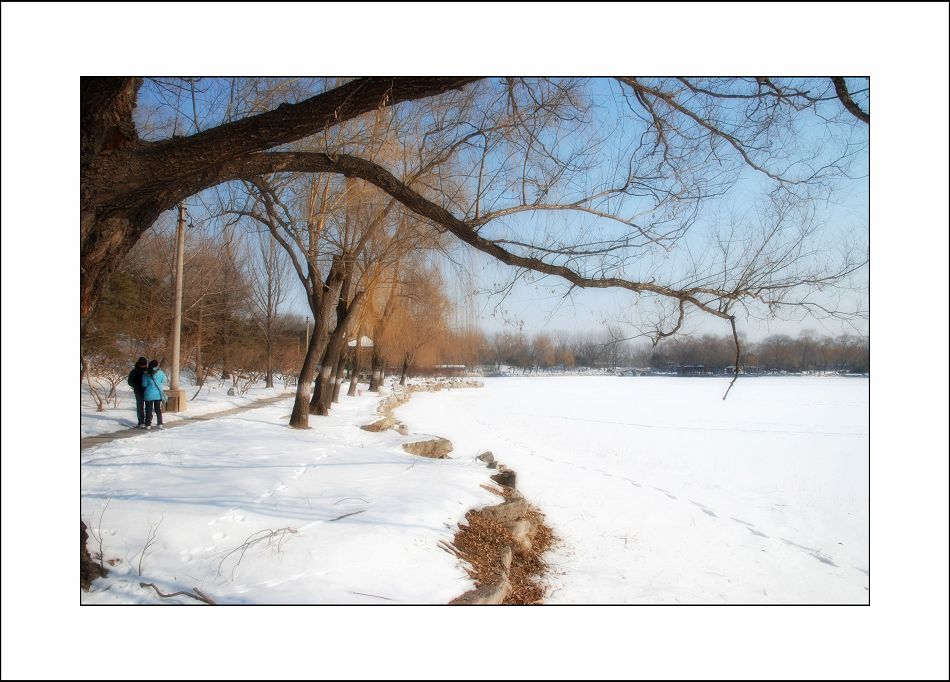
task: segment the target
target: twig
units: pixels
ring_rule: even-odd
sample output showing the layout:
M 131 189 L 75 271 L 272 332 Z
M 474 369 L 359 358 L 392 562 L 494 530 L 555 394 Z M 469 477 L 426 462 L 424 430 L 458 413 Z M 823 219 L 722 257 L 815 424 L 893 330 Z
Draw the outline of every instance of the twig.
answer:
M 138 564 L 138 573 L 140 577 L 142 574 L 142 562 L 149 547 L 157 541 L 157 530 L 164 519 L 164 512 L 162 515 L 162 519 L 152 527 L 150 527 L 146 542 L 141 553 Z
M 216 605 L 216 603 L 196 587 L 194 589 L 194 593 L 184 591 L 180 591 L 168 594 L 164 594 L 153 584 L 140 582 L 140 587 L 151 587 L 161 598 L 169 598 L 181 595 L 195 599 L 209 605 Z
M 360 500 L 364 502 L 364 503 L 368 503 L 368 501 L 363 498 L 359 497 L 347 497 L 341 499 L 334 503 L 334 505 L 335 505 L 347 500 Z
M 332 519 L 328 520 L 328 522 L 332 522 L 367 511 L 366 509 L 361 510 L 341 515 Z
M 97 541 L 99 552 L 99 564 L 101 569 L 105 572 L 104 565 L 103 536 L 101 526 L 105 511 L 107 510 L 112 498 L 110 497 L 104 506 L 100 514 L 99 522 L 96 531 L 92 531 L 91 525 L 89 529 Z
M 353 591 L 350 591 L 351 594 L 374 597 L 376 598 L 383 599 L 389 601 L 397 601 L 397 600 L 382 596 L 378 595 L 371 594 Z
M 456 557 L 460 559 L 465 559 L 460 550 L 448 543 L 440 540 L 437 544 L 437 546 Z
M 298 530 L 287 527 L 276 530 L 264 529 L 253 533 L 240 545 L 226 553 L 220 561 L 217 570 L 217 574 L 220 575 L 222 565 L 226 559 L 236 552 L 240 551 L 240 557 L 232 568 L 231 573 L 232 580 L 234 571 L 243 559 L 244 555 L 251 545 L 265 539 L 271 539 L 275 537 L 279 537 L 276 550 L 278 553 L 281 549 L 281 545 L 290 534 L 296 534 Z M 266 533 L 258 537 L 253 537 L 261 533 Z

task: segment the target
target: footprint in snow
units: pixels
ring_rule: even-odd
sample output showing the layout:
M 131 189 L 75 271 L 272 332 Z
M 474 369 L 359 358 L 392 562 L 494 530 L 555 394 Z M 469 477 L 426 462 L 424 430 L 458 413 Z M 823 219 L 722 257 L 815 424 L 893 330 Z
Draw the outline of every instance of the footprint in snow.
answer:
M 718 515 L 710 509 L 703 504 L 697 502 L 692 500 L 690 500 L 691 503 L 699 507 L 703 512 L 712 517 L 718 518 Z

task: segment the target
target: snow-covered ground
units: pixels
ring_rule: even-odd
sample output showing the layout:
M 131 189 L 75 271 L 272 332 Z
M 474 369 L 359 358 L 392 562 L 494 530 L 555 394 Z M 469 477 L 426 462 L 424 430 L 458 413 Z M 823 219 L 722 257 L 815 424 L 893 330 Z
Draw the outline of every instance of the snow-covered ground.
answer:
M 91 593 L 81 593 L 82 603 L 199 603 L 185 596 L 166 601 L 138 583 L 153 583 L 164 593 L 197 588 L 219 603 L 414 604 L 445 603 L 474 586 L 454 557 L 438 547 L 439 540 L 450 541 L 468 509 L 498 502 L 498 498 L 480 487 L 492 472 L 469 458 L 434 460 L 408 455 L 399 446 L 410 439 L 394 432 L 370 433 L 357 427 L 375 420 L 379 396 L 364 390 L 363 396 L 342 399 L 329 418 L 311 417 L 311 430 L 294 430 L 287 426 L 293 398 L 230 416 L 111 442 L 81 452 L 81 515 L 94 535 L 87 545 L 94 554 L 101 547 L 111 575 L 94 582 Z
M 118 431 L 137 426 L 135 398 L 131 388 L 124 379 L 116 390 L 117 398 L 109 401 L 104 412 L 97 412 L 96 404 L 85 381 L 81 385 L 80 405 L 81 413 L 81 438 Z M 190 384 L 183 384 L 188 401 L 186 416 L 198 416 L 248 405 L 258 400 L 293 393 L 294 387 L 285 388 L 282 383 L 275 381 L 274 388 L 265 388 L 263 381 L 251 387 L 243 395 L 236 387 L 234 396 L 229 396 L 230 382 L 208 381 L 193 400 L 197 387 Z M 163 412 L 164 423 L 172 423 L 182 418 L 179 414 Z M 98 385 L 104 397 L 108 392 L 108 386 L 99 381 Z
M 437 432 L 453 440 L 458 458 L 492 450 L 498 460 L 518 470 L 518 486 L 542 511 L 565 544 L 549 556 L 556 571 L 549 603 L 744 603 L 869 603 L 868 379 L 811 377 L 741 378 L 725 402 L 721 398 L 728 380 L 708 378 L 488 378 L 482 390 L 417 395 L 395 414 L 412 429 Z

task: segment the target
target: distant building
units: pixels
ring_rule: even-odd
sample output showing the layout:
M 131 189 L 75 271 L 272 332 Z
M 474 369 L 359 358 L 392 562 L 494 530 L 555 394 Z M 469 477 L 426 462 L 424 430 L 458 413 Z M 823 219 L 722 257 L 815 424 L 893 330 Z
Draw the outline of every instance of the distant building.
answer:
M 646 376 L 651 374 L 651 369 L 647 368 L 646 369 L 640 368 L 629 368 L 619 372 L 618 371 L 618 376 Z
M 739 374 L 746 375 L 757 375 L 761 373 L 759 367 L 755 366 L 740 366 L 739 370 Z M 723 373 L 727 375 L 733 375 L 735 372 L 735 366 L 728 366 L 724 368 Z
M 704 365 L 681 365 L 676 368 L 676 376 L 702 376 L 706 374 L 706 369 Z

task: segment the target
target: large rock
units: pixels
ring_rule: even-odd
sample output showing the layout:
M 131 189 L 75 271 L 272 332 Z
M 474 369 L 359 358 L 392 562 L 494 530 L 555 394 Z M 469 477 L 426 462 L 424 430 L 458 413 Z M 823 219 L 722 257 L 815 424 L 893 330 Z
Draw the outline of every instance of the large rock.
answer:
M 495 462 L 495 459 L 491 451 L 486 451 L 475 458 L 488 464 Z
M 452 442 L 442 437 L 438 437 L 432 440 L 418 441 L 403 444 L 403 449 L 411 454 L 432 458 L 445 458 L 453 449 Z
M 502 604 L 513 588 L 509 580 L 509 573 L 513 556 L 512 548 L 506 545 L 501 550 L 499 556 L 501 568 L 497 579 L 492 582 L 465 593 L 450 602 L 450 605 L 495 605 Z
M 536 528 L 533 523 L 526 518 L 522 518 L 510 526 L 512 534 L 513 540 L 523 548 L 529 550 L 531 547 Z
M 503 486 L 507 486 L 512 488 L 516 488 L 516 472 L 511 469 L 506 469 L 502 471 L 499 466 L 500 473 L 490 476 L 491 480 Z
M 391 428 L 395 423 L 395 419 L 389 416 L 387 416 L 372 423 L 361 426 L 361 429 L 371 432 L 379 432 Z
M 511 591 L 512 587 L 506 575 L 501 580 L 478 588 L 465 593 L 449 602 L 450 605 L 498 605 L 503 603 L 505 599 Z
M 528 511 L 528 502 L 522 497 L 518 496 L 498 505 L 487 507 L 481 510 L 483 514 L 503 524 L 510 525 L 522 519 Z

